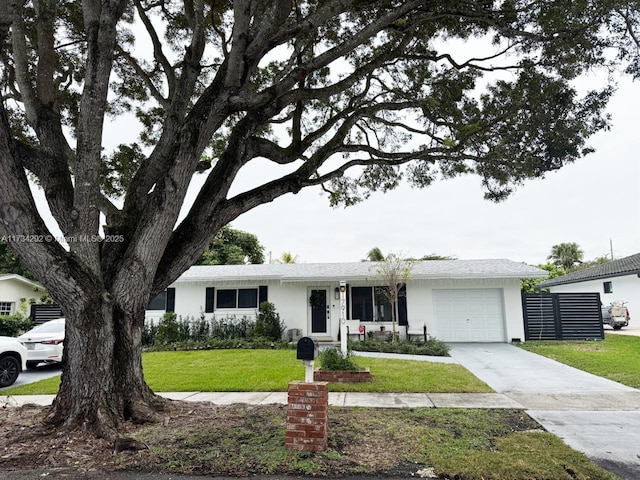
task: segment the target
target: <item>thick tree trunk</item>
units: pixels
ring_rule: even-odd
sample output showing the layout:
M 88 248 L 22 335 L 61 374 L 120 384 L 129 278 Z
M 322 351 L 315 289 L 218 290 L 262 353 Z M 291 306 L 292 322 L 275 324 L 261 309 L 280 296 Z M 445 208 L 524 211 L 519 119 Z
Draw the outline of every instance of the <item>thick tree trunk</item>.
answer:
M 156 414 L 167 402 L 154 394 L 144 381 L 141 357 L 142 348 L 141 333 L 144 320 L 144 311 L 128 317 L 110 301 L 108 295 L 93 295 L 83 308 L 66 310 L 66 325 L 65 352 L 61 386 L 47 421 L 60 429 L 71 430 L 79 428 L 90 431 L 103 438 L 115 439 L 119 428 L 124 421 L 145 422 L 154 421 Z

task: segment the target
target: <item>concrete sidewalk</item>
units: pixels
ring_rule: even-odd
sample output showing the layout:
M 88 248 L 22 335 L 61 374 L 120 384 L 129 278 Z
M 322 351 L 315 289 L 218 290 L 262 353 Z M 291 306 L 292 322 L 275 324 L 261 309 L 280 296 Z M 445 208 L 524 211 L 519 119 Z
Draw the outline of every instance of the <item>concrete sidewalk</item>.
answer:
M 496 393 L 476 394 L 434 393 L 370 393 L 348 392 L 330 392 L 329 397 L 330 406 L 347 407 L 404 408 L 408 407 L 443 408 L 491 408 L 526 409 L 525 405 L 511 399 L 505 395 Z M 169 399 L 193 402 L 209 402 L 219 405 L 225 405 L 243 403 L 256 405 L 277 404 L 287 404 L 287 392 L 158 392 L 159 395 Z M 0 406 L 16 407 L 28 404 L 34 404 L 44 406 L 50 405 L 55 397 L 54 395 L 22 395 L 0 397 Z
M 518 394 L 490 393 L 369 393 L 351 392 L 329 392 L 329 402 L 330 406 L 345 407 L 399 408 L 411 407 L 416 408 L 485 408 L 536 410 L 547 411 L 640 412 L 640 391 L 635 390 L 624 394 L 602 392 L 595 394 L 578 393 L 574 394 L 564 394 L 522 393 Z M 158 392 L 159 395 L 169 399 L 193 402 L 209 402 L 219 405 L 242 403 L 257 405 L 276 404 L 287 404 L 287 392 Z M 15 407 L 31 404 L 44 406 L 52 404 L 55 395 L 23 395 L 19 396 L 0 396 L 0 406 Z

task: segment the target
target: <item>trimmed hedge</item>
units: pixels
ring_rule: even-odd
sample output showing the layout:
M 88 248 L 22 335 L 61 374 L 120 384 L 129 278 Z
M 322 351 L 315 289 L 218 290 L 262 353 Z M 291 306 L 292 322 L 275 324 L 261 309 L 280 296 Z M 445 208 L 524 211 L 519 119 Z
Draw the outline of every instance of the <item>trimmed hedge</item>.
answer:
M 430 336 L 426 341 L 415 341 L 403 340 L 394 344 L 390 341 L 382 341 L 374 339 L 369 339 L 365 341 L 349 341 L 349 349 L 357 351 L 409 354 L 435 356 L 449 356 L 449 346 L 440 340 Z

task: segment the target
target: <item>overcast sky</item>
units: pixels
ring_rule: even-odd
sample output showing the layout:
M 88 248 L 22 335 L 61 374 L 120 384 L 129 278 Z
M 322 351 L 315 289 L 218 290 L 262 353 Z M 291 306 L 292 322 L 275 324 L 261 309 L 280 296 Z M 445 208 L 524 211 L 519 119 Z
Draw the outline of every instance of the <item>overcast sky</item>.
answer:
M 232 227 L 256 234 L 270 256 L 277 258 L 286 250 L 298 256 L 301 263 L 360 261 L 375 245 L 385 253 L 394 252 L 416 257 L 432 253 L 466 259 L 504 258 L 535 264 L 545 263 L 553 245 L 565 242 L 576 242 L 583 248 L 586 261 L 610 253 L 610 241 L 613 246 L 614 259 L 640 252 L 640 184 L 638 116 L 640 112 L 640 84 L 625 80 L 610 105 L 613 129 L 594 136 L 590 141 L 596 152 L 541 179 L 529 182 L 504 202 L 497 204 L 484 200 L 479 178 L 471 176 L 440 182 L 422 191 L 405 186 L 386 194 L 376 194 L 369 200 L 355 207 L 332 209 L 319 189 L 308 189 L 257 208 L 234 221 Z
M 280 257 L 286 250 L 298 256 L 298 262 L 345 262 L 363 260 L 371 248 L 378 247 L 385 253 L 393 252 L 416 258 L 432 253 L 464 259 L 506 258 L 535 265 L 545 263 L 553 244 L 576 241 L 584 251 L 585 261 L 610 253 L 611 241 L 615 259 L 640 252 L 640 184 L 638 115 L 640 111 L 640 83 L 633 84 L 629 79 L 623 80 L 609 107 L 613 125 L 611 130 L 597 134 L 588 142 L 597 152 L 540 179 L 529 182 L 504 202 L 497 204 L 484 200 L 479 178 L 472 176 L 439 182 L 426 189 L 413 189 L 405 185 L 390 193 L 373 195 L 371 199 L 354 207 L 333 209 L 319 188 L 306 189 L 295 195 L 289 194 L 269 204 L 256 208 L 232 222 L 232 227 L 255 234 L 265 248 L 267 260 Z M 105 145 L 108 149 L 122 142 L 135 141 L 135 129 L 125 122 L 119 120 L 105 125 Z M 237 191 L 265 180 L 259 160 L 252 162 L 242 174 Z M 38 202 L 42 210 L 46 204 L 40 193 Z M 51 217 L 43 211 L 43 215 L 52 224 Z

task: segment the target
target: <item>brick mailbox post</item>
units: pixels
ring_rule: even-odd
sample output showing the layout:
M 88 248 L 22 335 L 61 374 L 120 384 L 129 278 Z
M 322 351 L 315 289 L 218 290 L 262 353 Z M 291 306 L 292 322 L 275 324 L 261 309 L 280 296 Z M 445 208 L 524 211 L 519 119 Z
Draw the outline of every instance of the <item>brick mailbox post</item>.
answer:
M 328 382 L 313 382 L 313 365 L 318 356 L 318 343 L 315 339 L 308 337 L 303 337 L 298 341 L 297 350 L 297 359 L 303 360 L 305 367 L 305 382 L 296 381 L 289 383 L 288 392 L 288 404 L 286 412 L 287 418 L 285 440 L 286 448 L 314 452 L 325 450 L 327 446 L 328 400 Z
M 313 452 L 324 451 L 327 447 L 328 401 L 328 382 L 302 382 L 294 381 L 289 384 L 288 391 L 288 404 L 286 412 L 287 418 L 285 440 L 287 449 L 303 450 Z

